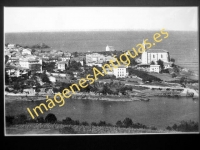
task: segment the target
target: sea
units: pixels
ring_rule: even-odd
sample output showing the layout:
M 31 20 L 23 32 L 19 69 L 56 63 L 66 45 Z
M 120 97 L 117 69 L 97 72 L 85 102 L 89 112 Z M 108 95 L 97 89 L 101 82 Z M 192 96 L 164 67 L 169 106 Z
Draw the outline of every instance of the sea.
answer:
M 105 51 L 107 45 L 112 46 L 117 50 L 131 50 L 133 47 L 137 49 L 136 46 L 137 44 L 142 43 L 143 39 L 150 39 L 147 41 L 153 42 L 153 36 L 156 32 L 160 33 L 160 31 L 80 31 L 78 32 L 37 32 L 9 33 L 5 33 L 5 43 L 19 44 L 23 46 L 30 46 L 42 43 L 44 43 L 52 48 L 51 49 L 66 51 L 71 52 L 88 52 L 86 51 L 96 52 Z M 198 32 L 192 31 L 167 31 L 169 35 L 168 38 L 162 38 L 163 40 L 151 48 L 154 49 L 164 49 L 169 51 L 170 57 L 175 59 L 175 63 L 181 66 L 189 69 L 193 71 L 197 74 L 199 74 L 199 55 L 198 36 Z
M 160 97 L 152 97 L 149 102 L 136 101 L 128 102 L 94 101 L 96 100 L 83 100 L 67 99 L 65 105 L 61 107 L 57 105 L 53 108 L 40 115 L 45 117 L 48 113 L 54 113 L 59 121 L 60 120 L 70 117 L 75 120 L 91 122 L 99 122 L 100 120 L 115 124 L 119 119 L 121 121 L 127 117 L 132 119 L 134 123 L 138 122 L 149 126 L 153 126 L 164 129 L 169 125 L 178 124 L 183 120 L 188 121 L 190 120 L 199 122 L 199 99 L 195 100 L 185 97 L 180 98 Z M 145 39 L 150 39 L 147 41 L 153 42 L 153 35 L 157 32 L 161 31 L 93 31 L 87 32 L 83 31 L 81 32 L 42 32 L 20 33 L 5 33 L 5 43 L 19 44 L 23 46 L 30 46 L 42 43 L 44 43 L 52 48 L 50 49 L 61 50 L 71 52 L 85 52 L 89 51 L 94 52 L 105 51 L 107 45 L 114 46 L 116 50 L 130 50 Z M 199 57 L 198 34 L 197 32 L 179 31 L 167 31 L 169 35 L 168 38 L 164 39 L 153 47 L 153 49 L 164 49 L 169 51 L 170 57 L 175 59 L 175 63 L 183 67 L 185 67 L 193 71 L 197 74 L 199 74 Z M 27 108 L 31 109 L 45 101 L 14 101 L 5 103 L 5 111 L 6 115 L 15 115 L 24 113 L 28 116 Z
M 136 101 L 117 101 L 119 102 L 113 101 L 100 101 L 94 100 L 66 99 L 65 104 L 61 107 L 58 106 L 58 104 L 50 110 L 46 111 L 45 108 L 43 114 L 39 113 L 39 116 L 43 116 L 45 118 L 47 114 L 52 113 L 56 116 L 59 121 L 61 121 L 67 117 L 74 119 L 72 120 L 86 121 L 89 123 L 102 121 L 106 121 L 108 123 L 115 125 L 117 121 L 121 120 L 122 121 L 126 118 L 132 119 L 134 123 L 141 123 L 148 126 L 154 126 L 160 129 L 164 129 L 168 126 L 171 126 L 175 124 L 179 124 L 182 121 L 192 121 L 199 122 L 199 99 L 194 100 L 191 98 L 181 97 L 183 98 L 157 97 L 150 97 L 150 102 Z M 30 114 L 28 113 L 27 108 L 29 108 L 33 113 L 33 108 L 40 105 L 42 103 L 46 104 L 45 101 L 14 101 L 5 103 L 5 108 L 6 116 L 24 114 L 31 118 Z

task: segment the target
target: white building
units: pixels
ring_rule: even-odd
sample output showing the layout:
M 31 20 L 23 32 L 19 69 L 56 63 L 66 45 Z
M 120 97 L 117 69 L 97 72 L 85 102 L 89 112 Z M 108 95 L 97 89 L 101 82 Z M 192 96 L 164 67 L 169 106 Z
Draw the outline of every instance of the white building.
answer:
M 112 46 L 108 46 L 107 44 L 106 49 L 106 51 L 115 51 L 115 48 Z
M 169 52 L 165 50 L 161 49 L 148 49 L 150 50 L 145 50 L 147 51 L 143 52 L 141 56 L 142 64 L 150 64 L 153 60 L 156 64 L 159 59 L 163 61 L 164 62 L 169 62 Z
M 102 67 L 102 64 L 98 63 L 88 63 L 87 66 L 92 66 L 90 67 L 95 66 Z
M 67 63 L 68 62 L 62 61 L 58 62 L 57 63 L 57 69 L 61 70 L 62 71 L 66 69 Z
M 122 65 L 117 68 L 113 68 L 113 73 L 116 77 L 117 78 L 124 78 L 128 76 L 127 67 L 127 66 Z
M 16 48 L 16 44 L 9 44 L 6 46 L 10 49 L 12 49 Z
M 160 65 L 150 65 L 150 72 L 155 72 L 159 73 L 160 71 Z
M 20 58 L 19 61 L 19 65 L 22 67 L 32 70 L 35 69 L 33 70 L 37 70 L 37 71 L 42 73 L 42 59 L 41 59 L 37 57 L 31 56 L 33 57 L 24 58 Z
M 31 52 L 32 50 L 28 48 L 27 49 L 23 49 L 21 53 L 23 55 L 27 55 L 25 54 L 30 55 L 31 55 Z
M 96 63 L 101 63 L 105 62 L 105 56 L 101 54 L 97 53 L 94 53 L 90 54 L 86 54 L 86 66 L 87 64 Z
M 70 57 L 61 57 L 61 61 L 66 61 L 70 60 Z
M 161 69 L 160 66 L 161 65 L 157 65 L 143 64 L 139 64 L 138 66 L 137 64 L 137 69 L 140 70 L 148 72 L 155 72 L 159 73 Z

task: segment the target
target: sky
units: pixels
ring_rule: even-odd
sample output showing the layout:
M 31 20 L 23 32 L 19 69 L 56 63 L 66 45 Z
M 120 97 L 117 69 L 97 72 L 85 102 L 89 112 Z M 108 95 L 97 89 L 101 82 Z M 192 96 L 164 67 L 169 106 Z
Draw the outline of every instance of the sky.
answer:
M 4 7 L 4 32 L 34 32 L 65 31 L 95 31 L 120 30 L 161 30 L 161 29 L 181 31 L 198 31 L 198 7 Z

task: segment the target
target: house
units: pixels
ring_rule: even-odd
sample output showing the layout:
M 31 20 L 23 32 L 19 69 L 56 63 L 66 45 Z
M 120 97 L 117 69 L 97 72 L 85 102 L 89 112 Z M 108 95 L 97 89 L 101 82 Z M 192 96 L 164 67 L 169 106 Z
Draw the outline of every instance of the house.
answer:
M 105 56 L 105 62 L 112 60 L 114 60 L 116 59 L 112 56 Z
M 105 56 L 102 54 L 97 53 L 93 53 L 91 54 L 86 54 L 86 65 L 93 63 L 101 63 L 105 62 Z
M 16 48 L 16 44 L 9 44 L 8 43 L 7 48 L 11 49 L 15 49 Z
M 113 68 L 113 73 L 116 77 L 117 78 L 124 78 L 128 76 L 127 67 L 128 66 L 122 65 L 121 65 L 117 68 Z
M 64 57 L 71 57 L 71 53 L 69 52 L 64 52 Z
M 42 59 L 39 58 L 34 56 L 30 56 L 25 58 L 20 58 L 19 60 L 19 64 L 22 68 L 23 67 L 27 69 L 34 70 L 38 72 L 42 72 Z
M 27 49 L 23 49 L 21 52 L 22 55 L 31 55 L 32 50 L 28 48 Z
M 10 57 L 8 61 L 9 62 L 13 62 L 14 63 L 19 62 L 19 57 Z
M 150 65 L 150 72 L 155 72 L 159 73 L 161 69 L 160 66 L 161 65 Z
M 23 93 L 26 93 L 28 97 L 29 96 L 34 96 L 35 94 L 35 89 L 31 88 L 29 89 L 23 89 Z
M 60 57 L 61 61 L 66 61 L 70 60 L 70 57 L 62 56 L 64 57 Z
M 156 65 L 144 64 L 138 64 L 137 67 L 138 70 L 140 70 L 148 72 L 155 72 L 159 73 L 161 68 L 160 69 L 160 65 Z
M 57 67 L 57 69 L 61 70 L 62 71 L 66 69 L 67 64 L 68 63 L 64 61 L 60 61 L 56 63 Z
M 80 62 L 83 67 L 83 60 L 85 60 L 85 56 L 80 56 L 76 57 L 70 58 L 70 62 L 74 61 L 79 62 Z
M 102 67 L 102 64 L 100 63 L 88 63 L 87 66 L 92 66 L 90 67 L 95 66 Z
M 162 63 L 164 64 L 164 69 L 166 69 L 171 68 L 171 67 L 173 63 L 174 62 L 166 62 Z

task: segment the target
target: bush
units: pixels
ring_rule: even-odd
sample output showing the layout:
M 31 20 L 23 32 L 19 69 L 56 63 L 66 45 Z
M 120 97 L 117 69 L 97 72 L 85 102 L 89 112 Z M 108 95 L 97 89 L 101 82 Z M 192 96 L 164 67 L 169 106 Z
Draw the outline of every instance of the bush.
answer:
M 107 125 L 105 121 L 100 121 L 98 124 L 98 126 L 106 126 Z
M 69 125 L 73 125 L 74 123 L 74 122 L 70 117 L 66 117 L 66 119 L 62 120 L 63 123 Z
M 65 127 L 61 129 L 58 131 L 62 134 L 76 134 L 77 132 L 71 127 Z
M 14 118 L 13 123 L 14 124 L 25 124 L 27 121 L 27 116 L 25 114 L 21 114 L 19 115 L 18 115 Z
M 145 125 L 138 123 L 134 124 L 134 122 L 131 127 L 134 128 L 138 128 L 136 129 L 141 128 L 145 129 L 149 128 Z
M 85 121 L 86 122 L 82 122 L 81 125 L 88 126 L 90 124 L 88 123 Z
M 120 120 L 116 122 L 116 126 L 118 127 L 122 127 L 123 125 L 123 124 Z
M 123 122 L 123 126 L 127 128 L 128 127 L 132 126 L 133 124 L 132 120 L 129 118 L 125 118 Z
M 167 126 L 166 129 L 170 131 L 173 129 L 169 126 Z
M 93 122 L 90 124 L 93 126 L 97 126 L 97 123 Z
M 45 119 L 42 117 L 38 117 L 37 119 L 36 117 L 36 122 L 41 123 L 45 123 Z
M 153 126 L 152 128 L 151 126 L 151 130 L 157 130 L 157 128 Z
M 49 114 L 45 117 L 45 122 L 49 123 L 53 123 L 57 122 L 57 119 L 55 115 L 51 113 Z
M 169 126 L 165 129 L 170 130 L 172 130 L 186 132 L 198 132 L 198 122 L 196 122 L 189 120 L 191 121 L 186 122 L 188 121 L 181 121 L 179 125 L 175 124 L 171 127 Z

